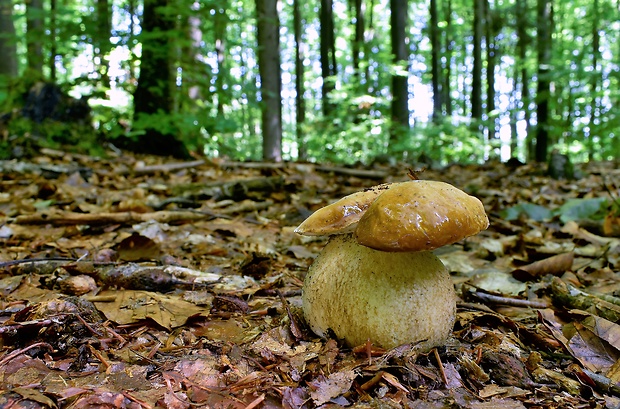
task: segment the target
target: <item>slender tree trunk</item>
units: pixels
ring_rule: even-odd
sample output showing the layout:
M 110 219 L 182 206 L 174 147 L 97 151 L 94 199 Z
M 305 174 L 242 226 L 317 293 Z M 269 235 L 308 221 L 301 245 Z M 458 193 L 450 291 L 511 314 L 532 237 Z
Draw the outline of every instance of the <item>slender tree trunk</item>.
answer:
M 551 91 L 550 71 L 552 44 L 553 11 L 552 4 L 552 0 L 537 0 L 537 46 L 538 60 L 537 75 L 538 79 L 536 100 L 537 104 L 536 151 L 535 159 L 539 162 L 546 162 L 548 153 L 549 137 L 549 103 Z
M 152 117 L 159 121 L 164 121 L 166 116 L 173 111 L 171 56 L 172 48 L 169 36 L 175 26 L 173 17 L 167 12 L 170 6 L 168 0 L 145 0 L 142 21 L 142 52 L 138 85 L 134 94 L 134 115 L 139 122 L 154 124 L 145 127 L 141 142 L 131 148 L 136 151 L 160 155 L 170 155 L 180 157 L 187 157 L 187 152 L 183 144 L 176 139 L 174 131 L 170 130 L 171 126 L 158 126 Z
M 337 73 L 334 26 L 333 5 L 333 0 L 321 0 L 320 19 L 320 53 L 322 73 L 322 93 L 323 113 L 326 117 L 330 115 L 334 107 L 329 100 L 329 94 L 335 87 L 335 77 Z
M 277 10 L 278 0 L 256 0 L 257 22 L 258 59 L 261 89 L 263 156 L 263 160 L 280 162 L 282 158 L 282 151 L 281 147 L 282 133 L 281 78 L 279 49 L 279 22 Z
M 128 0 L 129 26 L 129 35 L 128 42 L 130 50 L 129 67 L 128 73 L 129 73 L 129 83 L 135 82 L 137 77 L 135 69 L 137 58 L 134 47 L 136 35 L 135 34 L 136 29 L 136 25 L 134 21 L 136 14 L 137 7 L 136 2 L 138 0 Z
M 486 20 L 486 32 L 487 70 L 486 74 L 487 80 L 487 86 L 486 109 L 488 116 L 488 124 L 489 141 L 499 141 L 498 122 L 498 116 L 494 115 L 496 98 L 495 81 L 495 70 L 497 62 L 497 58 L 498 44 L 496 40 L 497 26 L 495 10 L 491 5 L 488 0 L 484 0 Z M 494 156 L 498 156 L 499 151 L 496 151 Z M 490 145 L 499 145 L 498 143 L 492 144 Z
M 599 74 L 600 44 L 600 37 L 599 28 L 600 20 L 599 0 L 593 0 L 592 7 L 593 7 L 592 30 L 592 63 L 593 71 L 591 83 L 591 96 L 592 98 L 590 110 L 590 114 L 589 133 L 587 141 L 588 147 L 588 160 L 593 161 L 595 153 L 594 139 L 597 135 L 600 111 L 600 99 L 598 93 Z
M 360 66 L 361 54 L 364 43 L 365 31 L 364 11 L 365 11 L 363 0 L 353 0 L 353 8 L 355 32 L 352 44 L 352 59 L 354 71 L 354 74 L 357 78 L 359 83 L 360 77 Z
M 433 112 L 432 117 L 434 123 L 438 123 L 442 113 L 442 105 L 443 107 L 441 86 L 442 82 L 440 76 L 441 57 L 439 23 L 437 0 L 430 0 L 430 23 L 429 32 L 431 43 L 431 71 L 433 95 Z
M 13 13 L 13 5 L 11 1 L 2 1 L 0 4 L 0 54 L 3 58 L 0 58 L 0 75 L 8 77 L 17 77 L 18 73 L 17 48 L 16 47 L 17 41 L 15 28 L 12 17 Z
M 302 20 L 301 11 L 299 5 L 300 0 L 293 0 L 294 40 L 295 38 L 295 83 L 296 95 L 295 99 L 296 103 L 296 138 L 298 149 L 298 160 L 303 161 L 307 161 L 307 151 L 304 133 L 305 115 L 305 110 L 304 95 L 305 91 L 304 82 L 304 69 L 303 65 L 304 55 L 304 46 L 302 32 Z
M 42 0 L 29 0 L 26 4 L 26 18 L 27 32 L 26 36 L 27 50 L 27 65 L 31 73 L 42 78 L 43 76 L 43 62 L 44 64 L 43 53 L 44 25 L 43 15 L 44 16 L 43 4 Z
M 390 16 L 391 28 L 391 37 L 393 58 L 398 71 L 392 75 L 392 118 L 393 124 L 390 137 L 391 144 L 398 142 L 409 128 L 409 110 L 408 106 L 409 100 L 408 80 L 409 52 L 407 45 L 407 32 L 408 0 L 390 0 L 391 12 Z
M 376 78 L 371 78 L 370 72 L 372 48 L 374 40 L 374 12 L 375 0 L 370 0 L 370 3 L 368 7 L 369 12 L 368 21 L 368 27 L 365 32 L 364 39 L 364 52 L 367 64 L 365 64 L 365 78 L 367 86 L 367 91 L 369 94 L 373 94 L 378 91 L 378 84 Z
M 484 21 L 484 0 L 473 0 L 474 4 L 473 35 L 473 63 L 472 82 L 471 105 L 472 119 L 480 121 L 482 118 L 482 48 Z
M 224 108 L 229 102 L 229 91 L 225 89 L 225 85 L 229 77 L 227 71 L 225 55 L 226 55 L 226 43 L 225 41 L 228 22 L 227 10 L 228 6 L 228 0 L 220 0 L 218 5 L 215 10 L 215 16 L 213 17 L 215 37 L 215 47 L 217 58 L 217 68 L 218 72 L 216 78 L 216 92 L 217 96 L 216 105 L 216 110 L 219 117 L 224 117 Z
M 192 12 L 187 18 L 186 26 L 188 39 L 187 46 L 181 48 L 181 52 L 180 59 L 182 63 L 183 83 L 184 92 L 191 101 L 204 99 L 204 89 L 200 86 L 197 72 L 203 71 L 198 68 L 204 66 L 204 57 L 201 52 L 203 41 L 202 21 L 204 17 L 201 2 L 197 0 L 190 6 Z
M 449 117 L 452 115 L 452 103 L 450 91 L 451 89 L 451 71 L 453 60 L 454 39 L 452 23 L 452 4 L 451 0 L 444 0 L 444 10 L 446 25 L 446 30 L 444 30 L 445 39 L 444 46 L 445 64 L 443 68 L 443 84 L 442 88 L 443 94 L 442 100 L 444 107 L 445 115 Z
M 527 0 L 517 1 L 515 6 L 516 22 L 517 44 L 517 65 L 519 72 L 519 78 L 514 79 L 520 83 L 521 96 L 520 108 L 523 113 L 523 119 L 525 122 L 525 156 L 527 161 L 531 161 L 535 159 L 534 137 L 530 131 L 531 113 L 529 105 L 531 101 L 529 84 L 530 80 L 526 64 L 527 51 L 531 40 L 527 32 L 528 24 L 527 12 L 528 8 Z
M 50 71 L 50 80 L 55 82 L 57 78 L 56 62 L 58 57 L 62 57 L 58 55 L 57 46 L 57 0 L 50 0 L 49 30 L 50 32 L 48 43 L 49 41 L 50 53 L 49 65 Z
M 97 29 L 95 41 L 95 56 L 98 61 L 95 62 L 95 66 L 100 70 L 100 78 L 104 87 L 109 88 L 110 86 L 110 81 L 108 73 L 109 67 L 108 57 L 111 50 L 111 44 L 110 39 L 112 27 L 111 14 L 111 8 L 108 0 L 96 0 L 96 21 Z

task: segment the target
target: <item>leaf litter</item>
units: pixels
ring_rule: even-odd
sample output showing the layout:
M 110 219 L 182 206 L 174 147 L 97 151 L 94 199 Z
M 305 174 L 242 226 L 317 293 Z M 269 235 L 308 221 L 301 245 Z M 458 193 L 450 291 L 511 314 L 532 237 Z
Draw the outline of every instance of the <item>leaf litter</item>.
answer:
M 537 165 L 510 167 L 496 162 L 481 166 L 454 166 L 417 173 L 420 178 L 446 181 L 482 199 L 492 224 L 483 234 L 436 251 L 450 270 L 460 298 L 455 329 L 445 346 L 423 353 L 408 344 L 388 351 L 369 343 L 350 349 L 334 339 L 318 339 L 305 326 L 301 311 L 301 289 L 306 270 L 327 239 L 297 236 L 292 230 L 315 210 L 344 196 L 381 183 L 405 181 L 410 165 L 339 168 L 305 164 L 234 163 L 216 160 L 173 163 L 160 158 L 120 155 L 104 160 L 45 149 L 37 159 L 2 162 L 0 206 L 0 407 L 65 408 L 185 408 L 444 407 L 484 408 L 505 407 L 620 407 L 620 377 L 620 174 L 615 163 L 591 163 L 582 167 L 579 180 L 553 180 Z

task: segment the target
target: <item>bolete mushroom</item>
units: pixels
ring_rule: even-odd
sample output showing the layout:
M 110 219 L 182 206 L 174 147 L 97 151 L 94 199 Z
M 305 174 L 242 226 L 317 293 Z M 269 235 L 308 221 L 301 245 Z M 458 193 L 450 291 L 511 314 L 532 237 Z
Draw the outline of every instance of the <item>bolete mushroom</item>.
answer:
M 455 320 L 456 296 L 449 273 L 440 260 L 430 251 L 478 233 L 488 227 L 488 220 L 481 201 L 449 184 L 436 181 L 413 180 L 405 182 L 381 185 L 348 196 L 314 213 L 297 228 L 296 232 L 307 235 L 330 234 L 331 238 L 310 267 L 304 282 L 302 296 L 303 312 L 312 330 L 321 337 L 326 337 L 330 330 L 351 347 L 370 341 L 388 349 L 406 343 L 416 344 L 420 349 L 427 349 L 445 342 L 451 332 Z

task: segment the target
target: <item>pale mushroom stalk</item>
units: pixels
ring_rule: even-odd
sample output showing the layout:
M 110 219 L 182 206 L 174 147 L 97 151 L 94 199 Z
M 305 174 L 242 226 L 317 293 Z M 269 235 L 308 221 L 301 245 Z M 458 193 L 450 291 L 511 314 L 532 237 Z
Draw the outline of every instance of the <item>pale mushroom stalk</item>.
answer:
M 430 250 L 459 240 L 477 233 L 488 226 L 488 219 L 480 200 L 444 182 L 414 180 L 406 182 L 383 185 L 345 197 L 339 201 L 318 211 L 301 224 L 296 231 L 301 234 L 334 234 L 311 266 L 305 278 L 302 297 L 304 314 L 312 330 L 321 337 L 326 337 L 330 330 L 348 345 L 355 346 L 370 341 L 388 349 L 408 342 L 423 350 L 444 343 L 450 334 L 455 320 L 456 296 L 450 276 L 443 264 Z M 358 209 L 353 218 L 350 211 L 352 207 Z

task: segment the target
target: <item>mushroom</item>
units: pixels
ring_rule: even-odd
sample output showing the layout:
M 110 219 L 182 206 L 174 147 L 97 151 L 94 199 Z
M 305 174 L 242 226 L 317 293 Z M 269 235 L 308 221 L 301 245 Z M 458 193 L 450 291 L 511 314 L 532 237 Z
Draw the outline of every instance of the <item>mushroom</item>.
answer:
M 331 238 L 310 267 L 304 282 L 302 294 L 303 313 L 313 332 L 322 337 L 327 337 L 330 332 L 350 346 L 360 345 L 369 341 L 389 349 L 405 343 L 414 344 L 423 351 L 444 343 L 450 334 L 455 320 L 456 294 L 448 271 L 432 250 L 478 233 L 488 227 L 488 220 L 482 204 L 478 199 L 444 182 L 420 180 L 381 185 L 348 196 L 314 213 L 296 229 L 296 233 L 308 235 L 329 234 Z

